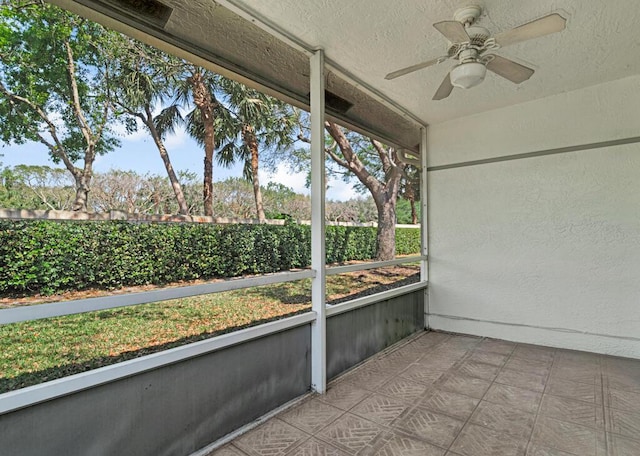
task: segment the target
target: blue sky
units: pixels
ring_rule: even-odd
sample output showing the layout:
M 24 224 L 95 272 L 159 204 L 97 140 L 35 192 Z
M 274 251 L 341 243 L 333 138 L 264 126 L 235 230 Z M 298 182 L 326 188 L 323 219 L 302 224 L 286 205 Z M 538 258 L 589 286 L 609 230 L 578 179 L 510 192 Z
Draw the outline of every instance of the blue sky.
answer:
M 140 129 L 137 133 L 121 138 L 122 145 L 119 149 L 97 158 L 94 166 L 95 172 L 105 172 L 111 169 L 132 170 L 142 174 L 150 173 L 165 176 L 166 172 L 163 163 L 151 138 L 144 130 Z M 203 151 L 183 130 L 178 129 L 175 134 L 168 136 L 165 143 L 175 170 L 187 170 L 195 172 L 202 178 L 203 158 Z M 55 166 L 49 158 L 46 147 L 38 143 L 29 143 L 24 145 L 13 145 L 0 147 L 0 165 L 5 166 L 13 166 L 21 164 Z M 260 177 L 262 186 L 271 181 L 281 183 L 300 193 L 309 194 L 309 190 L 305 186 L 306 175 L 302 173 L 293 173 L 283 164 L 273 173 L 261 172 Z M 350 185 L 338 179 L 329 181 L 326 199 L 342 201 L 361 196 L 352 189 Z M 242 177 L 242 165 L 228 169 L 214 163 L 214 181 L 220 181 L 230 177 Z

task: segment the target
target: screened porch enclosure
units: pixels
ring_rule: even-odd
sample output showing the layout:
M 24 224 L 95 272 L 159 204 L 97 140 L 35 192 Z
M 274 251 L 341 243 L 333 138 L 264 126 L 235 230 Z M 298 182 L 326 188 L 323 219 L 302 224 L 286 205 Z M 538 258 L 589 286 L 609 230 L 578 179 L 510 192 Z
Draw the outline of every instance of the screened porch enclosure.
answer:
M 311 113 L 312 268 L 261 278 L 262 283 L 312 279 L 312 311 L 147 356 L 0 395 L 0 454 L 135 454 L 248 456 L 266 454 L 429 454 L 445 456 L 512 455 L 640 455 L 640 305 L 640 60 L 623 51 L 640 44 L 635 3 L 629 0 L 604 7 L 597 1 L 482 2 L 484 25 L 499 31 L 558 10 L 568 20 L 565 31 L 499 51 L 536 68 L 530 80 L 516 86 L 494 75 L 472 90 L 455 89 L 447 100 L 431 100 L 447 69 L 437 66 L 390 82 L 383 78 L 390 71 L 441 54 L 447 44 L 430 24 L 449 19 L 462 2 L 429 4 L 413 1 L 391 7 L 388 2 L 257 2 L 237 0 L 162 1 L 161 16 L 146 16 L 126 1 L 58 0 L 50 2 L 275 96 Z M 420 282 L 331 306 L 326 303 L 326 277 L 357 267 L 326 267 L 324 128 L 327 119 L 403 150 L 405 160 L 420 169 L 421 255 L 377 265 L 420 262 Z M 0 309 L 0 324 L 66 314 L 68 307 Z M 152 296 L 117 296 L 117 305 L 137 305 Z M 228 285 L 181 290 L 186 296 L 221 291 Z M 598 45 L 585 50 L 594 30 L 600 31 Z M 101 309 L 117 306 L 108 301 L 86 303 Z M 252 286 L 251 279 L 240 279 L 232 287 Z

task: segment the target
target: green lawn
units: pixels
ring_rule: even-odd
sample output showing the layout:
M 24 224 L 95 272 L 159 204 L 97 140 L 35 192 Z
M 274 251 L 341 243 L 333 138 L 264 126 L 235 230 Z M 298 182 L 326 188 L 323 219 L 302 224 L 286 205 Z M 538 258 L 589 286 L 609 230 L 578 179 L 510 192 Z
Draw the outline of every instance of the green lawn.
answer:
M 307 311 L 310 307 L 310 279 L 294 282 L 149 304 L 0 326 L 0 392 L 5 392 L 181 345 L 239 329 Z M 415 266 L 366 271 L 329 277 L 327 281 L 328 300 L 336 300 L 359 293 L 367 293 L 384 289 L 416 272 Z

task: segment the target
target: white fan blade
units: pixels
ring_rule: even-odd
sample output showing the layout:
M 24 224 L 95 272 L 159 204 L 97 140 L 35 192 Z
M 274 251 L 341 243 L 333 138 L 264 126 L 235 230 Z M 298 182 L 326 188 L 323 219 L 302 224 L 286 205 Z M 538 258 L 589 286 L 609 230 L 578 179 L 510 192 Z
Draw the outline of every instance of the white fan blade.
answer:
M 469 42 L 470 38 L 467 33 L 464 26 L 461 22 L 455 21 L 443 21 L 432 24 L 440 32 L 452 43 L 456 43 Z
M 448 59 L 448 56 L 443 56 L 431 60 L 410 66 L 396 71 L 388 74 L 385 77 L 385 79 L 390 80 L 404 75 L 413 72 L 433 65 L 438 64 Z
M 486 64 L 487 69 L 505 78 L 514 83 L 519 84 L 529 79 L 533 75 L 534 70 L 525 66 L 512 61 L 503 57 L 493 55 L 493 59 Z
M 447 74 L 445 78 L 437 90 L 433 97 L 433 100 L 441 100 L 449 96 L 454 88 L 451 82 L 450 77 L 450 73 Z
M 535 38 L 562 31 L 565 27 L 566 19 L 557 13 L 553 13 L 510 30 L 497 34 L 495 37 L 496 42 L 502 47 L 510 45 Z

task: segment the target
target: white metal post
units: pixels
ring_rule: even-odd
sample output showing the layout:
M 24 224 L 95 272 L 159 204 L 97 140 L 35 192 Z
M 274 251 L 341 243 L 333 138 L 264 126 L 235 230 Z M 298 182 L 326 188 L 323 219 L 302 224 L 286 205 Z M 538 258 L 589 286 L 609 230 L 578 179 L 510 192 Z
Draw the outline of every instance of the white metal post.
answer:
M 326 389 L 326 262 L 325 239 L 325 163 L 324 140 L 325 104 L 324 89 L 324 54 L 323 50 L 317 50 L 310 59 L 310 82 L 311 144 L 311 238 L 312 268 L 316 274 L 312 282 L 312 309 L 316 314 L 316 320 L 312 323 L 311 346 L 311 383 L 312 389 L 319 393 L 324 393 Z
M 420 196 L 421 206 L 421 254 L 425 257 L 421 262 L 421 281 L 429 281 L 429 273 L 428 244 L 429 240 L 428 229 L 428 175 L 427 168 L 428 164 L 427 155 L 427 126 L 421 128 L 420 156 L 421 162 Z M 429 295 L 430 285 L 424 291 L 424 296 L 425 328 L 429 329 Z

